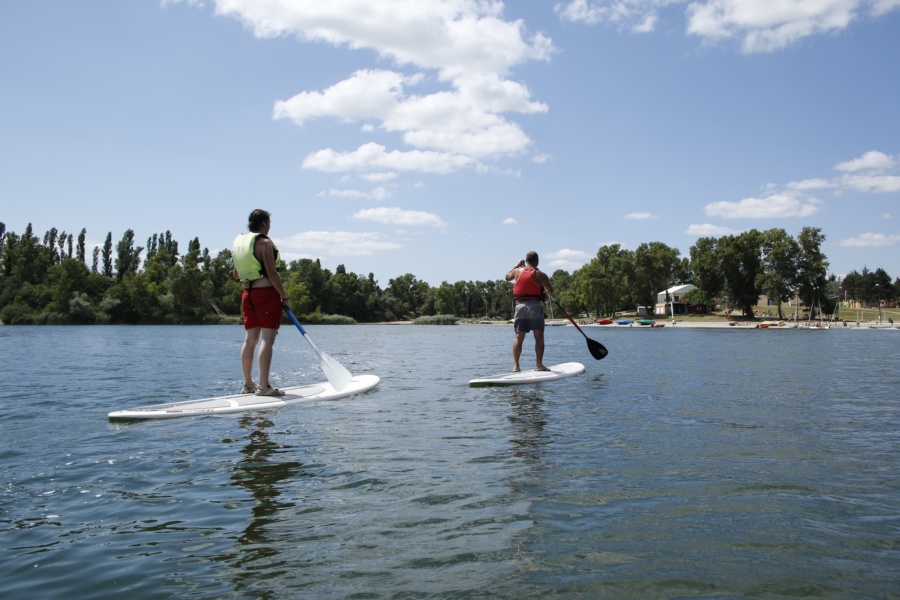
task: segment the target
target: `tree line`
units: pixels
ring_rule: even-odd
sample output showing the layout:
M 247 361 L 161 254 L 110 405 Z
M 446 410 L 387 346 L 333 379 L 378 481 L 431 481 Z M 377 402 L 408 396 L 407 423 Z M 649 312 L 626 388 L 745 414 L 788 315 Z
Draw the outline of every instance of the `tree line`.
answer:
M 29 224 L 21 235 L 9 230 L 0 222 L 0 322 L 7 324 L 177 324 L 234 322 L 240 313 L 241 284 L 233 279 L 231 250 L 223 250 L 214 256 L 194 237 L 183 253 L 169 231 L 151 236 L 144 246 L 135 246 L 134 231 L 129 228 L 115 245 L 111 233 L 87 255 L 85 228 L 76 235 L 52 228 L 39 238 Z M 550 275 L 559 300 L 570 311 L 604 315 L 656 304 L 657 293 L 677 284 L 694 283 L 693 301 L 712 304 L 719 300 L 750 313 L 763 293 L 780 305 L 797 296 L 808 306 L 818 305 L 829 311 L 840 298 L 873 305 L 880 300 L 896 300 L 900 291 L 900 278 L 893 282 L 883 269 L 854 271 L 839 282 L 827 274 L 828 262 L 820 247 L 826 238 L 819 229 L 807 227 L 795 239 L 782 229 L 754 230 L 737 235 L 699 238 L 686 258 L 676 249 L 659 242 L 644 243 L 632 251 L 613 245 L 601 247 L 590 262 L 571 274 L 559 269 Z M 470 319 L 507 320 L 513 315 L 512 284 L 503 280 L 443 282 L 435 287 L 409 273 L 389 280 L 383 289 L 372 273 L 357 275 L 339 264 L 333 273 L 317 259 L 300 259 L 281 265 L 280 272 L 293 309 L 308 322 L 327 322 L 330 315 L 341 315 L 358 322 L 409 320 L 422 316 L 447 315 Z

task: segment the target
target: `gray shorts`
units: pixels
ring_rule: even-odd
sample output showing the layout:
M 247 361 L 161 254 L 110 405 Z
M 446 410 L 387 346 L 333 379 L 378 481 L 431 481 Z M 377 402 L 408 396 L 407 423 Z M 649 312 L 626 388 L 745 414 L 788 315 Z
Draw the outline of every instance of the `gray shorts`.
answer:
M 533 330 L 543 330 L 545 326 L 544 315 L 540 301 L 517 301 L 515 309 L 514 320 L 514 331 L 517 333 L 527 333 Z

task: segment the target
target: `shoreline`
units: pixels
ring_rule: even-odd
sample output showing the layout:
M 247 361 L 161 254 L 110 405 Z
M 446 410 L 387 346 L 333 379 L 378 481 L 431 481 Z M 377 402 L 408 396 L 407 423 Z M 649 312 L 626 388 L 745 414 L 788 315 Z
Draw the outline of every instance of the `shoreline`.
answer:
M 781 321 L 771 319 L 723 321 L 684 321 L 676 319 L 674 325 L 671 319 L 666 321 L 657 319 L 654 325 L 642 325 L 635 323 L 625 325 L 613 323 L 612 324 L 582 323 L 577 321 L 580 328 L 599 329 L 692 329 L 732 329 L 736 330 L 757 329 L 773 329 L 777 330 L 792 329 L 855 329 L 900 329 L 900 324 L 880 323 L 872 321 L 866 322 L 849 322 L 845 321 L 829 322 L 823 322 L 819 328 L 813 321 L 812 327 L 807 327 L 807 322 Z M 497 321 L 490 323 L 481 322 L 467 323 L 460 323 L 460 325 L 485 325 L 490 326 L 505 325 L 510 326 L 510 322 Z M 552 325 L 546 327 L 572 327 L 571 323 L 567 322 Z

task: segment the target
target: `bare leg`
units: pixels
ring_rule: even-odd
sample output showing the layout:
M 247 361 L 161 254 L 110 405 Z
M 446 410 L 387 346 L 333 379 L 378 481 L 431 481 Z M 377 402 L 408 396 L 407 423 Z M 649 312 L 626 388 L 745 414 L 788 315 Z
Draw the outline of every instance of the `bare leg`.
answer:
M 261 341 L 258 354 L 259 372 L 259 386 L 263 389 L 267 389 L 269 385 L 269 376 L 273 353 L 273 348 L 278 329 L 261 329 Z
M 514 371 L 519 371 L 520 367 L 519 363 L 523 345 L 524 339 L 526 335 L 523 331 L 522 333 L 516 333 L 513 344 Z
M 533 333 L 535 341 L 536 365 L 536 370 L 547 370 L 542 361 L 544 352 L 544 330 L 533 330 Z
M 252 376 L 253 358 L 255 347 L 259 339 L 260 333 L 260 329 L 256 328 L 245 331 L 245 338 L 241 350 L 241 361 L 244 380 L 244 384 L 248 386 L 252 385 Z

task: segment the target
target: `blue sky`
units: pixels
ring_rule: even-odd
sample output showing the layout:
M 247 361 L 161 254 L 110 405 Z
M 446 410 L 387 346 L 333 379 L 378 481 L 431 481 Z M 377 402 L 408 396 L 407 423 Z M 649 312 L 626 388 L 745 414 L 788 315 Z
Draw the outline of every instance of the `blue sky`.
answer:
M 881 267 L 900 277 L 900 0 L 563 0 L 548 2 L 330 0 L 326 2 L 227 0 L 31 0 L 0 3 L 0 221 L 19 234 L 30 221 L 39 235 L 52 227 L 76 234 L 85 226 L 90 243 L 101 243 L 110 230 L 116 242 L 129 227 L 141 245 L 153 234 L 170 230 L 183 249 L 194 236 L 213 253 L 230 246 L 254 207 L 273 212 L 272 236 L 286 258 L 319 257 L 326 268 L 373 274 L 384 288 L 389 279 L 409 272 L 428 282 L 500 279 L 530 248 L 540 253 L 544 270 L 575 270 L 610 243 L 633 249 L 643 242 L 662 241 L 687 255 L 696 238 L 780 227 L 796 236 L 804 226 L 821 227 L 832 274 Z

